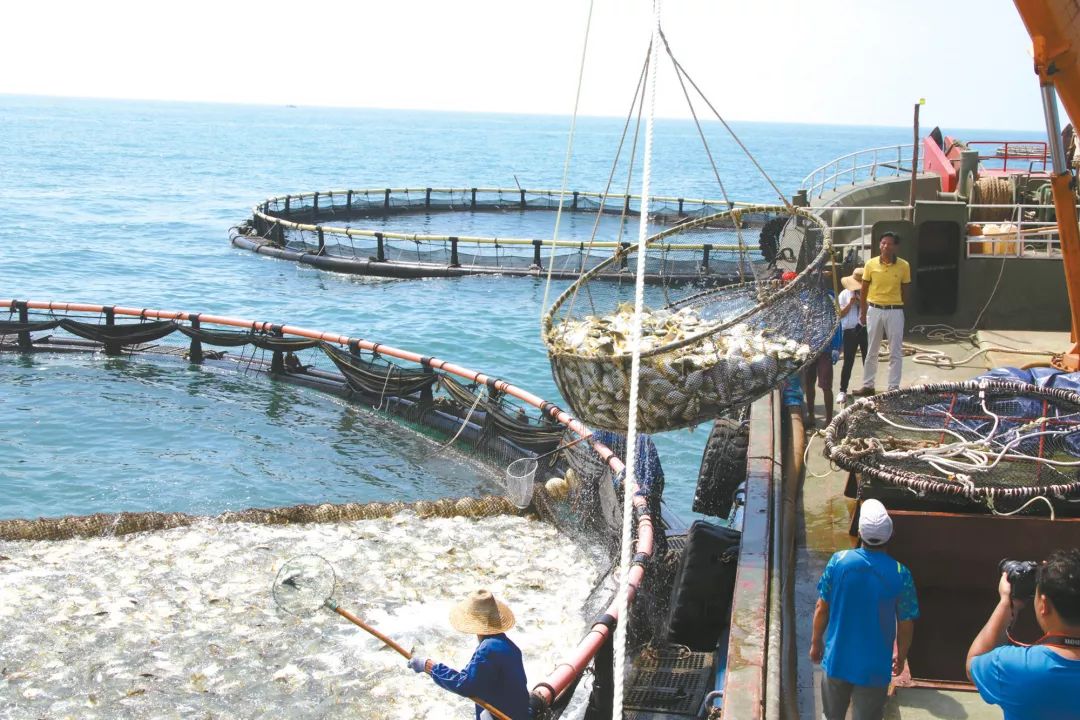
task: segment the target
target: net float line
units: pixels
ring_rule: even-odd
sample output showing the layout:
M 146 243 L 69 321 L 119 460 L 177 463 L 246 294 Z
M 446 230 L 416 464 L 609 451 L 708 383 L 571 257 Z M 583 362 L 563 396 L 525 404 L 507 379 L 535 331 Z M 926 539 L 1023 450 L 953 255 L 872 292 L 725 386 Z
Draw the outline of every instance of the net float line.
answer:
M 15 541 L 55 540 L 115 536 L 189 526 L 204 521 L 227 523 L 243 522 L 274 525 L 339 522 L 387 518 L 403 512 L 414 512 L 419 518 L 446 517 L 485 517 L 523 514 L 503 496 L 483 496 L 479 497 L 447 498 L 433 501 L 349 503 L 336 504 L 326 503 L 317 505 L 305 504 L 274 508 L 253 508 L 237 511 L 229 511 L 216 516 L 201 516 L 184 513 L 140 512 L 98 513 L 87 515 L 50 518 L 0 520 L 0 540 Z

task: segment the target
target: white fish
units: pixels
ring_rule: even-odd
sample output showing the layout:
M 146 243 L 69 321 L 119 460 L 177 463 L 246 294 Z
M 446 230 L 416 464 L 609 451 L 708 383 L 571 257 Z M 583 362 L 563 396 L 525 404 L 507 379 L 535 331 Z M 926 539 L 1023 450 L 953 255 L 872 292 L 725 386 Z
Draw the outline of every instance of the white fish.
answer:
M 583 637 L 590 619 L 582 616 L 585 599 L 607 566 L 549 525 L 516 517 L 419 519 L 408 513 L 389 519 L 319 525 L 273 526 L 210 523 L 135 536 L 49 542 L 0 543 L 0 592 L 5 680 L 0 683 L 0 707 L 17 707 L 29 717 L 146 718 L 205 716 L 227 719 L 286 716 L 291 717 L 442 718 L 455 700 L 405 670 L 401 657 L 332 612 L 321 610 L 303 620 L 280 611 L 272 601 L 270 583 L 286 557 L 312 552 L 324 555 L 338 571 L 338 601 L 405 645 L 457 667 L 466 664 L 476 639 L 454 632 L 448 624 L 448 609 L 468 588 L 489 587 L 513 606 L 519 623 L 511 635 L 524 652 L 529 681 L 539 681 Z

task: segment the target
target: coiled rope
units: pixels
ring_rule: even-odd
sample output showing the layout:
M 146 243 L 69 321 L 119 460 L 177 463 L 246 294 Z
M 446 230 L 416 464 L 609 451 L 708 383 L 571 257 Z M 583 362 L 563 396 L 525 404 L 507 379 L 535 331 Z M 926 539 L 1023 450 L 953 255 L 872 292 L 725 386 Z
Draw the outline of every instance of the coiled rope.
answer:
M 1042 430 L 1049 417 L 1036 418 L 1010 431 L 1016 435 L 1008 440 L 996 438 L 1001 418 L 986 405 L 987 392 L 1006 392 L 1035 395 L 1076 405 L 1076 393 L 1054 388 L 1040 388 L 1009 382 L 983 381 L 923 385 L 862 399 L 840 412 L 825 432 L 825 456 L 843 467 L 919 493 L 928 492 L 954 496 L 961 495 L 973 501 L 983 501 L 993 513 L 1004 515 L 994 507 L 995 498 L 1031 499 L 1049 494 L 1060 499 L 1080 490 L 1080 480 L 1037 487 L 1032 486 L 1003 488 L 978 487 L 972 479 L 973 475 L 986 474 L 1005 459 L 1037 463 L 1053 467 L 1079 467 L 1080 460 L 1062 460 L 1010 452 L 1021 443 L 1038 438 L 1066 435 L 1073 430 Z M 939 427 L 910 426 L 888 419 L 879 408 L 897 395 L 960 393 L 978 394 L 982 411 L 992 420 L 991 429 L 970 440 L 950 428 L 949 424 L 974 432 L 970 425 L 950 411 L 945 412 L 946 423 Z M 850 418 L 861 413 L 872 414 L 891 427 L 910 432 L 952 436 L 956 440 L 950 443 L 870 437 L 843 437 L 836 441 L 837 427 L 846 426 Z M 921 460 L 941 476 L 928 476 L 890 468 L 890 460 Z M 1080 413 L 1075 412 L 1053 417 L 1056 422 L 1080 417 Z

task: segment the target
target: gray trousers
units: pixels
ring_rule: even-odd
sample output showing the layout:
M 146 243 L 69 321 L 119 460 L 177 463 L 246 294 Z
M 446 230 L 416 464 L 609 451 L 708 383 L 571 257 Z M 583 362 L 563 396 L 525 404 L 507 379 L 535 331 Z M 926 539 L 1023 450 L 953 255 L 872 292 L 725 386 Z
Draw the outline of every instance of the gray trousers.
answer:
M 823 673 L 821 683 L 821 693 L 823 716 L 826 720 L 845 720 L 849 705 L 853 705 L 853 720 L 882 720 L 887 699 L 888 686 L 875 687 L 854 685 L 843 680 L 831 678 Z
M 904 313 L 902 309 L 884 309 L 868 307 L 867 315 L 868 349 L 864 360 L 863 377 L 863 387 L 867 389 L 874 388 L 879 361 L 878 356 L 883 336 L 888 338 L 890 351 L 889 362 L 888 389 L 893 390 L 899 388 L 901 382 L 903 354 Z

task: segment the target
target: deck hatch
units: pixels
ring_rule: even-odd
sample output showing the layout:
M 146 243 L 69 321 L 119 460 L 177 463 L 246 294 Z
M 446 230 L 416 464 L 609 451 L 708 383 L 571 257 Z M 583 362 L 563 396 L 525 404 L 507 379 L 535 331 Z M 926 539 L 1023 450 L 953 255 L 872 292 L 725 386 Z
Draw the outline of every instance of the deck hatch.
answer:
M 645 651 L 634 660 L 632 673 L 626 689 L 624 705 L 628 709 L 695 716 L 706 693 L 713 689 L 713 674 L 714 652 L 689 652 L 682 648 L 673 647 L 656 652 Z

